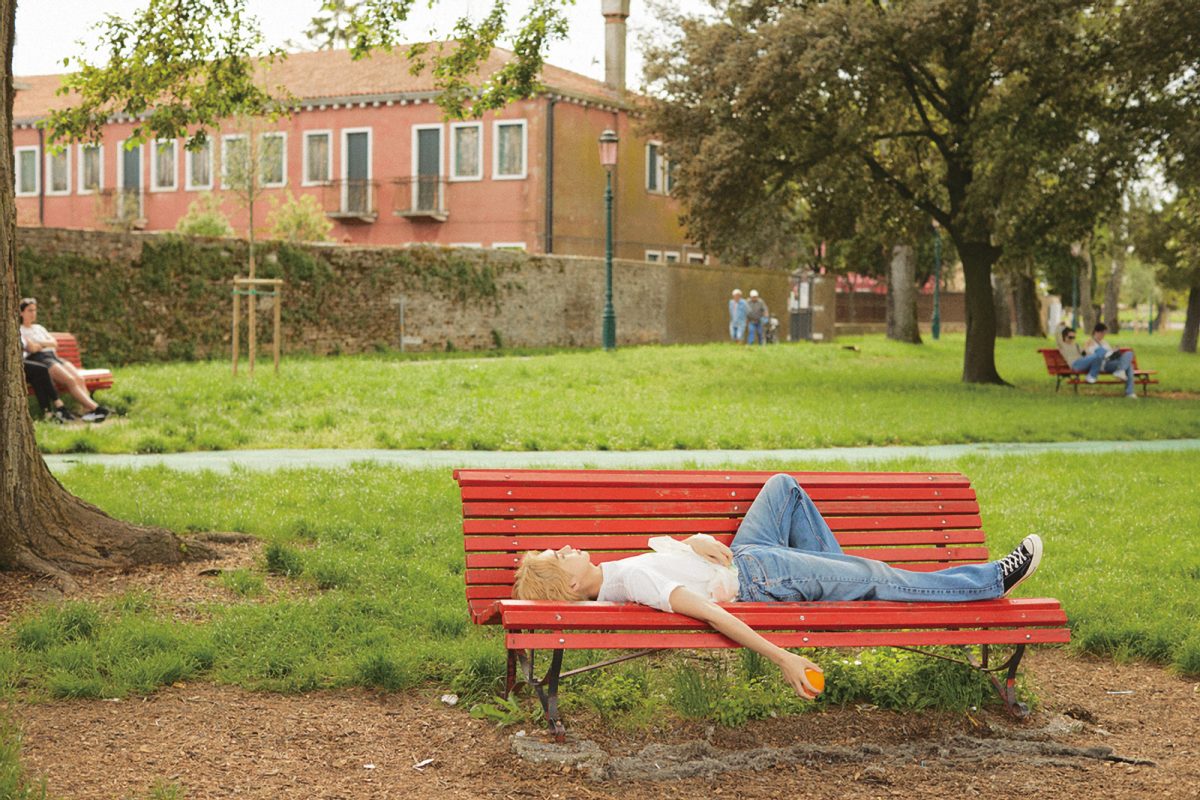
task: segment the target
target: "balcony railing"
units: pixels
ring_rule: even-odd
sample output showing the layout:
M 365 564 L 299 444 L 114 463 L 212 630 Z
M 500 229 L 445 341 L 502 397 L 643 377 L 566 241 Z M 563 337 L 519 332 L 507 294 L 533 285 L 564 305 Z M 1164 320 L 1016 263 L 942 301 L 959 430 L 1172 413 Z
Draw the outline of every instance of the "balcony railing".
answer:
M 394 215 L 402 217 L 442 222 L 448 218 L 449 212 L 446 205 L 445 180 L 442 176 L 415 176 L 397 179 L 393 182 L 394 186 Z
M 328 217 L 346 222 L 373 223 L 378 217 L 377 199 L 378 195 L 378 182 L 365 180 L 337 180 L 328 182 L 322 186 L 322 205 Z
M 143 229 L 147 222 L 144 215 L 143 196 L 141 189 L 105 189 L 96 193 L 97 217 L 109 226 L 121 230 Z

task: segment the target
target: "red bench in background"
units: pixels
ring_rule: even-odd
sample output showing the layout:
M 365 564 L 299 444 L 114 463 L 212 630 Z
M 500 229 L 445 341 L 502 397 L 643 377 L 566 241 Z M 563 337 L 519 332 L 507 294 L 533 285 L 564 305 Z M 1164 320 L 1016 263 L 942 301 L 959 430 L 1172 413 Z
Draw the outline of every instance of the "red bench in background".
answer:
M 1086 371 L 1077 371 L 1072 369 L 1057 349 L 1049 348 L 1043 348 L 1038 351 L 1044 358 L 1048 374 L 1056 378 L 1056 393 L 1064 380 L 1073 386 L 1077 394 L 1080 382 L 1085 383 Z M 1157 379 L 1150 377 L 1157 373 L 1153 370 L 1142 370 L 1138 368 L 1137 361 L 1135 353 L 1132 364 L 1135 383 L 1141 385 L 1144 395 L 1148 394 L 1148 385 L 1160 383 Z M 1126 381 L 1115 378 L 1109 373 L 1099 375 L 1096 384 L 1112 384 L 1124 386 Z M 1122 353 L 1130 348 L 1121 348 Z
M 537 692 L 551 729 L 559 739 L 566 734 L 556 705 L 560 678 L 667 649 L 726 648 L 739 646 L 698 620 L 629 603 L 522 601 L 510 598 L 515 569 L 526 552 L 569 545 L 590 551 L 594 561 L 604 562 L 648 551 L 648 538 L 665 534 L 681 537 L 704 531 L 729 544 L 744 514 L 771 472 L 716 471 L 503 470 L 455 470 L 463 502 L 466 596 L 473 622 L 503 626 L 508 654 L 506 694 L 516 688 L 518 663 L 524 680 Z M 1010 711 L 1020 716 L 1028 711 L 1016 699 L 1014 677 L 1027 644 L 1070 641 L 1064 612 L 1056 599 L 1007 598 L 969 603 L 818 602 L 810 603 L 731 603 L 725 607 L 776 644 L 785 647 L 875 647 L 982 646 L 978 661 L 968 648 L 962 663 L 986 673 Z M 814 500 L 846 551 L 916 571 L 988 561 L 976 495 L 966 476 L 945 473 L 792 473 Z M 637 650 L 568 672 L 561 671 L 564 650 Z M 1012 655 L 997 667 L 989 662 L 990 646 L 1014 646 Z M 535 651 L 550 650 L 552 662 L 542 678 L 535 676 Z
M 99 390 L 112 388 L 113 384 L 113 375 L 110 369 L 83 369 L 79 344 L 73 334 L 62 332 L 51 332 L 57 343 L 56 354 L 62 359 L 68 361 L 78 368 L 82 374 L 89 393 L 93 393 Z M 33 395 L 32 387 L 27 387 L 27 395 Z

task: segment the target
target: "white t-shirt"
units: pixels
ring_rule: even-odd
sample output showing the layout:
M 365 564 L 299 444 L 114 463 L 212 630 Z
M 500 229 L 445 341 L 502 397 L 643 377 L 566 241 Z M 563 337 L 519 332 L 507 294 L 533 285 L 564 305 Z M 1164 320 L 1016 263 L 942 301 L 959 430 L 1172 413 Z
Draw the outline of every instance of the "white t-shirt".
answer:
M 20 326 L 20 333 L 23 352 L 27 354 L 28 350 L 27 341 L 44 342 L 54 344 L 56 340 L 44 327 L 38 324 L 30 326 Z
M 670 537 L 650 538 L 649 543 L 654 552 L 601 564 L 603 577 L 597 600 L 611 602 L 635 602 L 668 612 L 673 611 L 669 601 L 671 591 L 681 586 L 715 602 L 731 602 L 736 600 L 739 588 L 736 568 L 717 565 L 696 554 L 689 546 Z

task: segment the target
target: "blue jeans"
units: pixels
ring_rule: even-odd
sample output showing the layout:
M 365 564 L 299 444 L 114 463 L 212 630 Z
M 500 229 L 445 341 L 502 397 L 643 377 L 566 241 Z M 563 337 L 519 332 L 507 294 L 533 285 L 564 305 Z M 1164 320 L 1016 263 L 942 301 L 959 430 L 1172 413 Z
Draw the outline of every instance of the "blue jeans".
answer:
M 1094 378 L 1098 376 L 1104 363 L 1106 351 L 1097 349 L 1090 355 L 1082 357 L 1074 361 L 1071 365 L 1072 370 L 1081 372 L 1086 371 L 1090 377 Z
M 1124 370 L 1126 383 L 1125 392 L 1126 396 L 1135 394 L 1134 379 L 1134 374 L 1132 366 L 1133 356 L 1133 350 L 1120 353 L 1119 357 L 1105 361 L 1100 369 L 1105 373 L 1113 373 L 1119 370 Z
M 991 599 L 1004 594 L 999 563 L 956 566 L 933 572 L 918 572 L 894 568 L 880 561 L 845 554 L 807 493 L 789 475 L 777 474 L 767 481 L 740 524 L 731 547 L 739 574 L 740 601 L 855 601 L 859 600 L 956 602 Z
M 729 328 L 731 340 L 740 343 L 743 337 L 743 333 L 744 323 L 739 323 L 731 322 Z
M 757 322 L 747 322 L 747 342 L 752 343 L 765 344 L 763 325 L 762 321 Z

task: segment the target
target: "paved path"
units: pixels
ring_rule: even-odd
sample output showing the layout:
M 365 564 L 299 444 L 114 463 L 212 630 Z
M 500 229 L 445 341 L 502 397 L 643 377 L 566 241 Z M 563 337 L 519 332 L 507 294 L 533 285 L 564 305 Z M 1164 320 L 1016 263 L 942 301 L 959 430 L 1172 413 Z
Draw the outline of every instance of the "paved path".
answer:
M 328 450 L 253 450 L 144 455 L 104 455 L 98 454 L 46 455 L 45 460 L 54 472 L 66 471 L 79 464 L 125 467 L 165 466 L 177 470 L 227 472 L 235 466 L 252 470 L 270 470 L 282 468 L 337 468 L 364 461 L 408 468 L 475 468 L 580 467 L 610 468 L 693 467 L 735 465 L 766 461 L 809 462 L 846 461 L 860 463 L 906 458 L 949 459 L 972 455 L 993 456 L 1056 453 L 1173 452 L 1200 450 L 1200 439 L 1146 441 L 1103 441 L 1036 443 L 982 443 L 950 445 L 761 450 L 572 451 Z

